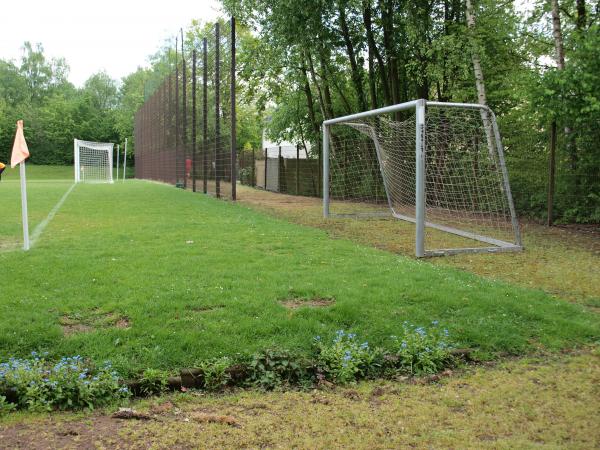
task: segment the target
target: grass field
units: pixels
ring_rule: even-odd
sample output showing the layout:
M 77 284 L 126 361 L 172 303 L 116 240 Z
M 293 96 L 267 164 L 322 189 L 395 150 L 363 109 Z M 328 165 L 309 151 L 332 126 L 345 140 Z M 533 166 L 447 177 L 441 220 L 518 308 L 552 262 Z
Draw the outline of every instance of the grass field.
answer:
M 332 240 L 326 232 L 277 219 L 238 204 L 227 203 L 163 185 L 131 180 L 122 185 L 77 185 L 30 252 L 4 251 L 0 255 L 4 278 L 0 308 L 0 357 L 24 356 L 34 351 L 48 351 L 52 358 L 76 353 L 99 360 L 109 359 L 126 374 L 148 367 L 170 369 L 193 365 L 199 359 L 278 346 L 307 352 L 315 335 L 330 336 L 343 327 L 376 344 L 399 331 L 404 319 L 422 326 L 439 319 L 459 345 L 475 348 L 481 358 L 520 354 L 541 349 L 555 350 L 597 342 L 600 336 L 599 317 L 580 306 L 548 296 L 544 292 L 487 280 L 455 269 L 436 266 L 341 239 Z M 44 201 L 29 200 L 33 222 L 46 215 L 70 184 L 61 181 L 41 183 Z M 18 183 L 2 183 L 2 195 L 10 220 L 3 225 L 14 239 L 20 229 Z M 279 301 L 292 298 L 309 298 L 333 298 L 336 303 L 326 308 L 286 309 Z M 30 168 L 30 179 L 57 178 L 65 169 Z
M 521 226 L 525 248 L 523 252 L 507 254 L 461 254 L 450 257 L 431 258 L 426 261 L 431 264 L 463 270 L 491 279 L 499 280 L 526 287 L 541 289 L 550 294 L 595 308 L 600 308 L 600 227 L 557 226 L 549 228 L 522 219 Z M 404 255 L 414 256 L 414 225 L 409 223 L 391 218 L 381 218 L 377 220 L 323 219 L 321 201 L 317 198 L 288 196 L 242 186 L 238 189 L 240 202 L 260 211 L 292 222 L 325 230 L 333 238 L 349 239 L 357 243 Z M 447 233 L 432 230 L 428 236 L 437 248 L 452 245 L 464 246 L 465 242 L 458 241 Z

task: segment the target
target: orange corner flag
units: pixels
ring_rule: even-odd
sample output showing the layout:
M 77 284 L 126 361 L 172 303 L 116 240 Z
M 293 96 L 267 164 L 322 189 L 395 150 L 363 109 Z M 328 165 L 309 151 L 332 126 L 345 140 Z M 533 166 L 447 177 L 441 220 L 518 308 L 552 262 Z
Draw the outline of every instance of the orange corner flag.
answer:
M 11 168 L 13 168 L 17 165 L 24 161 L 30 155 L 24 135 L 23 128 L 23 120 L 17 120 L 17 129 L 13 146 L 11 158 Z

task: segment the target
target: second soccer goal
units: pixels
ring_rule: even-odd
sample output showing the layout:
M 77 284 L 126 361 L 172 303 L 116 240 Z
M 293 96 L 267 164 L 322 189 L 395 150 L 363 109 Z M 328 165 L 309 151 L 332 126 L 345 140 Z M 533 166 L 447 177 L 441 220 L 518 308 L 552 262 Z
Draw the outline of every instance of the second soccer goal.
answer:
M 415 253 L 417 257 L 469 252 L 494 252 L 522 250 L 519 226 L 513 203 L 500 135 L 494 114 L 488 107 L 477 104 L 449 103 L 417 100 L 405 103 L 323 121 L 323 205 L 325 217 L 334 216 L 350 217 L 388 215 L 415 224 Z
M 86 141 L 74 139 L 74 168 L 75 182 L 102 183 L 113 183 L 113 154 L 114 144 L 110 143 L 102 143 Z

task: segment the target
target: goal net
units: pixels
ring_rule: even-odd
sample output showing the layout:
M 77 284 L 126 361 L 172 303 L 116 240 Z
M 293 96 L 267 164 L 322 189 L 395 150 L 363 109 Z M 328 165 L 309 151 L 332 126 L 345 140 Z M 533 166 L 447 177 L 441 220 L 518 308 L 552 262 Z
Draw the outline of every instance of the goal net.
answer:
M 113 153 L 114 145 L 111 143 L 102 143 L 92 142 L 74 139 L 74 162 L 75 182 L 106 183 L 113 183 L 113 177 L 112 172 L 113 164 Z
M 419 100 L 329 120 L 323 123 L 323 158 L 324 162 L 323 197 L 324 215 L 348 217 L 389 216 L 415 224 L 415 252 L 418 257 L 467 252 L 517 251 L 522 249 L 519 227 L 512 200 L 501 140 L 494 114 L 489 108 L 475 104 L 442 103 Z

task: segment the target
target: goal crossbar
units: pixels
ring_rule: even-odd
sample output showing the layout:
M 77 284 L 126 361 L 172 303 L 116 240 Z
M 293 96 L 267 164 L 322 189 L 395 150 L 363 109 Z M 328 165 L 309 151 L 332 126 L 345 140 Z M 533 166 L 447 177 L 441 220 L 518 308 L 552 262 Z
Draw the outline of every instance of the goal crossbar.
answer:
M 417 257 L 444 255 L 468 252 L 472 253 L 514 251 L 522 251 L 521 235 L 510 188 L 502 144 L 495 116 L 492 110 L 484 105 L 467 103 L 435 102 L 422 99 L 331 119 L 323 121 L 323 217 L 356 217 L 352 214 L 330 214 L 330 149 L 331 141 L 330 126 L 338 124 L 353 128 L 372 139 L 389 208 L 393 217 L 416 224 L 415 253 Z M 514 238 L 513 242 L 439 223 L 426 219 L 426 167 L 427 136 L 426 115 L 427 107 L 452 108 L 467 110 L 478 110 L 485 130 L 488 151 L 491 158 L 497 157 L 503 193 L 508 207 Z M 384 171 L 384 159 L 379 135 L 374 126 L 360 122 L 360 120 L 410 110 L 415 111 L 415 142 L 414 217 L 395 210 L 390 191 L 388 175 Z M 425 227 L 436 229 L 441 231 L 488 244 L 493 247 L 477 247 L 445 248 L 430 250 L 425 249 Z M 361 213 L 360 216 L 381 215 L 376 213 Z

